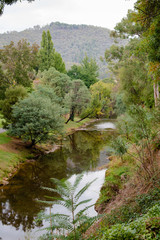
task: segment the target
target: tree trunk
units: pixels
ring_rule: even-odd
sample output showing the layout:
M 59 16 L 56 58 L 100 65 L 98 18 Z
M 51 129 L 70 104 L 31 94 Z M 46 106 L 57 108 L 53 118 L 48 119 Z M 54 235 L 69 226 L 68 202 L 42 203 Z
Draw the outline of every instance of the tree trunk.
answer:
M 84 117 L 77 121 L 75 122 L 78 123 L 85 119 L 91 115 L 91 113 L 88 114 Z
M 159 86 L 158 82 L 154 82 L 153 89 L 154 87 L 154 97 L 155 103 L 155 107 L 157 107 L 159 98 Z
M 73 121 L 74 121 L 75 109 L 75 107 L 73 105 L 70 111 L 70 115 L 68 119 L 65 123 L 66 125 L 70 120 Z

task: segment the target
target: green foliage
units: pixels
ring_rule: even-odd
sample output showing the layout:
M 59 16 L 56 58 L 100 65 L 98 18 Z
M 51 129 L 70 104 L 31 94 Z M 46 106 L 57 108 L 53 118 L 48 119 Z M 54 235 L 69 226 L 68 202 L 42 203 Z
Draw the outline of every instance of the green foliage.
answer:
M 43 30 L 42 36 L 41 47 L 39 51 L 39 57 L 40 61 L 39 68 L 41 71 L 48 70 L 49 68 L 54 66 L 54 57 L 55 49 L 53 48 L 53 44 L 51 36 L 49 31 L 48 29 L 47 33 L 44 31 Z
M 160 235 L 160 220 L 159 216 L 160 212 L 160 204 L 158 204 L 149 209 L 149 211 L 144 216 L 137 219 L 130 223 L 126 224 L 117 224 L 110 228 L 111 229 L 106 229 L 105 233 L 103 235 L 102 239 L 105 240 L 122 240 L 141 239 L 152 239 L 154 240 L 159 239 Z
M 60 54 L 61 53 L 55 52 L 55 49 L 53 48 L 53 44 L 51 35 L 49 30 L 46 31 L 48 32 L 43 31 L 42 35 L 41 48 L 39 51 L 39 60 L 40 58 L 39 69 L 40 71 L 49 70 L 49 68 L 53 67 L 58 71 L 62 73 L 65 73 L 66 71 L 65 67 L 65 63 L 64 63 Z
M 105 52 L 105 58 L 108 63 L 108 61 L 117 60 L 121 60 L 123 55 L 124 48 L 123 46 L 113 45 L 109 48 L 111 49 L 107 49 Z
M 7 83 L 10 87 L 16 84 L 22 85 L 26 87 L 30 87 L 34 77 L 33 75 L 34 73 L 34 68 L 36 68 L 38 63 L 37 52 L 38 54 L 38 45 L 34 43 L 31 47 L 30 45 L 25 39 L 21 40 L 15 45 L 14 42 L 11 42 L 10 45 L 6 45 L 0 52 L 0 60 L 3 65 L 4 75 L 6 80 L 7 78 Z
M 69 210 L 69 214 L 54 214 L 50 213 L 50 215 L 44 215 L 43 212 L 40 216 L 40 219 L 46 219 L 50 221 L 50 226 L 48 229 L 48 239 L 52 239 L 55 235 L 53 231 L 55 229 L 62 229 L 67 230 L 71 232 L 71 236 L 65 237 L 64 233 L 57 238 L 72 239 L 79 239 L 78 235 L 78 231 L 77 227 L 79 227 L 89 220 L 93 222 L 94 219 L 95 221 L 95 217 L 91 218 L 90 218 L 83 214 L 93 205 L 87 206 L 86 206 L 80 210 L 78 210 L 79 207 L 91 201 L 91 199 L 83 200 L 80 199 L 81 197 L 84 193 L 90 186 L 95 180 L 95 179 L 92 181 L 88 183 L 77 192 L 77 188 L 81 181 L 83 177 L 83 173 L 82 173 L 78 175 L 77 175 L 73 184 L 72 184 L 67 180 L 64 179 L 60 180 L 51 177 L 51 181 L 56 185 L 56 188 L 52 188 L 44 187 L 42 188 L 51 192 L 51 193 L 55 193 L 59 195 L 61 197 L 47 197 L 51 200 L 49 201 L 40 201 L 50 205 L 54 205 L 57 204 L 62 206 Z
M 55 52 L 54 57 L 54 68 L 58 71 L 62 73 L 66 73 L 65 64 L 60 54 L 61 53 Z
M 43 85 L 49 86 L 54 89 L 54 91 L 59 98 L 60 98 L 61 104 L 62 105 L 65 103 L 63 102 L 65 95 L 69 92 L 72 82 L 71 84 L 71 79 L 65 74 L 59 72 L 54 68 L 53 67 L 48 70 L 49 71 L 44 71 L 42 74 L 42 78 L 40 79 Z
M 150 32 L 149 32 L 147 40 L 148 40 L 148 44 L 147 44 L 149 48 L 148 47 L 149 59 L 152 62 L 160 62 L 160 16 L 159 18 L 155 20 L 153 24 L 151 26 Z
M 74 117 L 76 113 L 80 114 L 86 107 L 88 104 L 90 100 L 90 94 L 88 89 L 85 85 L 82 80 L 80 80 L 76 79 L 78 80 L 73 80 L 71 85 L 70 90 L 66 95 L 64 100 L 66 108 L 69 108 L 70 112 L 70 115 L 69 120 L 74 121 Z
M 136 14 L 136 18 L 137 22 L 139 22 L 143 27 L 144 25 L 145 30 L 149 28 L 151 24 L 154 20 L 155 19 L 160 15 L 160 2 L 157 0 L 146 1 L 144 0 L 137 0 L 137 2 L 135 4 Z
M 98 83 L 93 84 L 90 88 L 91 96 L 91 100 L 89 105 L 87 111 L 90 112 L 90 116 L 99 118 L 99 117 L 103 116 L 105 117 L 109 117 L 110 112 L 112 109 L 111 103 L 112 101 L 111 94 L 114 84 L 110 83 L 105 83 L 101 81 L 96 82 Z M 85 112 L 84 114 L 86 114 Z
M 97 64 L 95 60 L 91 58 L 90 58 L 86 55 L 84 59 L 82 61 L 80 66 L 73 65 L 70 70 L 69 70 L 67 74 L 72 78 L 70 79 L 79 79 L 83 80 L 85 84 L 88 88 L 93 84 L 98 81 L 98 74 L 99 76 L 98 69 L 99 69 Z
M 132 221 L 137 218 L 141 216 L 142 214 L 146 214 L 149 208 L 153 206 L 159 202 L 160 196 L 160 192 L 159 188 L 156 188 L 146 194 L 139 195 L 134 199 L 116 209 L 112 210 L 110 214 L 107 214 L 104 218 L 102 223 L 102 227 L 104 226 L 108 226 L 108 227 L 117 223 L 121 224 L 122 223 L 126 223 Z
M 11 123 L 12 123 L 13 119 L 12 114 L 12 107 L 20 100 L 26 97 L 27 96 L 27 92 L 25 88 L 22 86 L 17 85 L 12 87 L 11 87 L 6 90 L 5 95 L 5 100 L 1 100 L 0 103 L 1 113 L 2 113 L 5 120 L 4 122 L 3 120 L 3 126 L 6 127 Z
M 159 129 L 159 125 L 157 119 L 159 112 L 154 110 L 149 110 L 140 106 L 132 105 L 129 110 L 129 116 L 127 114 L 119 119 L 117 127 L 121 135 L 116 142 L 116 146 L 115 150 L 117 154 L 122 156 L 126 153 L 130 155 L 137 161 L 137 165 L 140 167 L 140 171 L 143 177 L 150 179 L 155 179 L 157 174 L 159 174 L 159 167 L 155 165 L 157 164 L 156 157 L 156 150 L 152 144 L 158 140 L 158 133 L 157 129 Z M 135 150 L 131 152 L 129 146 L 131 146 Z
M 81 80 L 83 80 L 85 84 L 88 88 L 92 85 L 97 82 L 99 73 L 98 74 L 98 69 L 99 69 L 97 64 L 95 60 L 91 58 L 90 58 L 86 55 L 84 59 L 82 60 L 81 67 L 82 67 L 81 70 L 82 75 Z
M 123 162 L 123 166 L 121 163 L 117 163 L 116 165 L 112 166 L 110 166 L 106 173 L 105 180 L 105 181 L 102 188 L 101 189 L 99 198 L 96 203 L 96 207 L 100 205 L 103 209 L 103 205 L 105 208 L 106 203 L 108 203 L 113 197 L 119 193 L 119 191 L 130 175 L 132 175 L 132 173 L 133 163 L 128 164 L 130 163 L 124 164 Z
M 118 93 L 117 95 L 116 93 L 116 97 L 115 102 L 116 100 L 115 104 L 114 109 L 117 116 L 119 116 L 125 113 L 126 109 L 126 106 L 124 102 L 124 96 L 125 98 L 124 93 Z
M 31 141 L 31 146 L 32 146 L 39 142 L 47 141 L 47 139 L 52 139 L 54 138 L 54 134 L 59 133 L 63 125 L 62 120 L 61 113 L 61 109 L 59 105 L 51 101 L 52 100 L 48 97 L 41 96 L 37 95 L 35 98 L 35 94 L 31 94 L 25 99 L 20 101 L 19 104 L 13 107 L 13 115 L 14 121 L 11 126 L 10 133 L 13 135 L 21 137 L 23 140 L 27 141 Z
M 135 19 L 135 12 L 131 10 L 128 10 L 128 12 L 127 17 L 123 18 L 120 23 L 116 24 L 115 30 L 116 31 L 112 33 L 112 35 L 117 37 L 117 35 L 121 37 L 125 37 L 124 38 L 131 36 L 135 36 L 137 35 L 139 36 L 141 35 L 143 30 L 143 26 L 137 21 Z
M 117 137 L 112 143 L 112 148 L 115 155 L 121 157 L 121 158 L 123 162 L 123 156 L 126 152 L 127 154 L 128 147 L 126 143 L 121 137 Z

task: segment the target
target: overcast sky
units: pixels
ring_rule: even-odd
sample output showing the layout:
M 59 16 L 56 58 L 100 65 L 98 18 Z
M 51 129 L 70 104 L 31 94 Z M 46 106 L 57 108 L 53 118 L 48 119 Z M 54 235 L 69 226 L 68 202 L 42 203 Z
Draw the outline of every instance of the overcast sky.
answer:
M 36 0 L 30 4 L 26 1 L 17 3 L 10 6 L 6 6 L 3 14 L 0 18 L 0 31 L 1 33 L 14 30 L 19 31 L 23 30 L 30 27 L 37 25 L 43 26 L 52 22 L 57 22 L 55 21 L 71 24 L 84 24 L 105 27 L 109 29 L 113 29 L 118 21 L 119 23 L 121 19 L 126 16 L 128 9 L 133 9 L 134 4 L 137 0 Z

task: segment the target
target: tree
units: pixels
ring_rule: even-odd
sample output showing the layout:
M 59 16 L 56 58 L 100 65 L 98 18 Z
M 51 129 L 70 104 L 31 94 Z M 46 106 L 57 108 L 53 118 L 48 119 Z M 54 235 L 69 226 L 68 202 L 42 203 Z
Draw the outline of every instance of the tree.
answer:
M 115 142 L 114 140 L 112 145 L 114 148 L 116 154 L 122 158 L 124 154 L 128 154 L 133 157 L 136 161 L 139 168 L 139 172 L 147 180 L 152 178 L 156 179 L 160 172 L 160 170 L 157 164 L 156 157 L 157 159 L 157 148 L 156 144 L 159 143 L 159 126 L 160 114 L 159 109 L 155 110 L 156 109 L 148 109 L 140 106 L 132 105 L 126 114 L 118 119 L 117 128 L 119 135 Z
M 72 82 L 71 84 L 71 79 L 65 74 L 59 72 L 53 67 L 48 70 L 49 71 L 44 71 L 40 80 L 44 85 L 52 87 L 57 96 L 60 98 L 61 105 L 64 105 L 64 99 L 65 95 L 69 92 Z
M 97 64 L 95 60 L 91 58 L 90 60 L 87 55 L 86 57 L 85 55 L 85 58 L 83 60 L 81 64 L 82 68 L 82 72 L 81 72 L 83 76 L 82 80 L 84 81 L 85 85 L 89 88 L 90 86 L 98 81 L 98 79 L 97 79 L 99 75 L 98 70 L 99 69 Z
M 79 79 L 83 80 L 83 81 L 88 88 L 93 84 L 98 81 L 98 75 L 99 77 L 98 69 L 99 69 L 97 64 L 95 60 L 91 58 L 90 58 L 86 55 L 82 62 L 80 66 L 73 65 L 70 70 L 69 70 L 67 74 L 73 79 Z
M 48 139 L 54 139 L 56 133 L 60 133 L 59 132 L 63 126 L 63 123 L 61 115 L 61 109 L 59 105 L 55 103 L 53 103 L 49 97 L 39 96 L 39 93 L 35 98 L 34 94 L 30 94 L 28 97 L 20 101 L 19 104 L 14 106 L 13 108 L 13 112 L 12 117 L 13 115 L 14 120 L 11 126 L 10 133 L 15 136 L 17 136 L 21 138 L 26 141 L 31 141 L 31 147 L 40 142 L 44 142 Z
M 73 236 L 72 236 L 74 240 L 79 239 L 77 227 L 83 224 L 89 220 L 93 222 L 96 218 L 97 217 L 94 217 L 90 218 L 84 215 L 85 211 L 89 209 L 93 205 L 87 206 L 78 211 L 78 208 L 90 202 L 92 199 L 79 200 L 84 193 L 91 185 L 96 179 L 88 183 L 77 192 L 77 188 L 80 183 L 82 179 L 84 174 L 82 173 L 77 175 L 73 184 L 70 183 L 69 180 L 63 180 L 65 179 L 59 180 L 51 177 L 51 181 L 55 184 L 56 184 L 56 188 L 55 189 L 53 188 L 43 187 L 43 189 L 47 190 L 53 193 L 60 195 L 60 197 L 49 197 L 50 201 L 42 201 L 40 202 L 46 203 L 50 205 L 54 205 L 57 204 L 63 206 L 68 210 L 69 210 L 69 214 L 54 214 L 50 213 L 49 217 L 48 215 L 41 214 L 41 218 L 44 219 L 50 220 L 50 228 L 49 226 L 50 233 L 46 236 L 54 238 L 54 235 L 53 230 L 56 229 L 62 229 L 71 231 Z M 63 232 L 63 236 L 65 236 L 64 234 Z M 58 238 L 61 236 L 57 236 Z
M 54 68 L 61 73 L 66 73 L 65 63 L 64 62 L 60 54 L 61 53 L 55 52 L 54 57 Z
M 142 54 L 146 55 L 144 67 L 148 70 L 148 76 L 151 80 L 151 84 L 153 85 L 155 105 L 156 106 L 158 105 L 159 97 L 159 77 L 160 59 L 159 43 L 160 11 L 160 2 L 157 0 L 137 0 L 134 7 L 136 11 L 129 12 L 126 19 L 122 19 L 122 20 L 115 28 L 116 31 L 114 35 L 117 33 L 121 35 L 134 36 L 138 35 L 140 37 L 139 41 L 140 43 L 138 52 Z
M 70 70 L 68 70 L 67 75 L 72 79 L 82 79 L 81 68 L 81 66 L 78 66 L 74 64 L 75 65 L 72 65 Z
M 60 54 L 61 53 L 55 52 L 54 46 L 51 35 L 49 31 L 49 29 L 47 32 L 43 31 L 42 35 L 41 48 L 39 51 L 39 57 L 40 61 L 39 68 L 41 71 L 48 70 L 49 70 L 49 68 L 53 67 L 58 71 L 62 73 L 65 73 L 66 71 L 65 67 L 65 63 L 64 63 Z
M 117 86 L 118 91 L 117 91 L 119 95 L 124 96 L 121 99 L 125 105 L 136 104 L 145 104 L 149 107 L 152 107 L 154 104 L 154 96 L 151 77 L 148 74 L 148 59 L 147 52 L 144 45 L 140 39 L 134 38 L 136 39 L 130 39 L 129 43 L 125 47 L 113 46 L 108 50 L 106 50 L 105 56 L 106 60 L 109 65 L 109 69 L 112 71 L 117 82 L 118 88 Z M 115 99 L 118 100 L 116 96 Z
M 110 83 L 105 83 L 101 81 L 98 81 L 98 82 L 94 84 L 90 87 L 91 95 L 91 103 L 90 107 L 92 110 L 92 116 L 100 117 L 101 116 L 109 117 L 109 114 L 112 109 L 111 104 L 111 94 L 114 84 Z
M 18 86 L 14 86 L 7 89 L 5 93 L 5 100 L 1 100 L 0 103 L 0 105 L 1 111 L 5 120 L 5 122 L 3 122 L 4 127 L 8 127 L 8 125 L 12 123 L 13 119 L 12 114 L 12 107 L 20 100 L 26 97 L 27 95 L 27 90 L 22 86 L 16 85 Z
M 140 21 L 136 21 L 135 16 L 135 11 L 129 10 L 128 11 L 127 16 L 121 20 L 122 21 L 117 24 L 116 23 L 115 31 L 113 31 L 111 32 L 111 36 L 116 37 L 127 38 L 131 36 L 134 37 L 134 36 L 138 36 L 140 37 L 144 30 L 144 27 L 138 22 Z
M 88 104 L 90 100 L 90 94 L 88 89 L 85 85 L 82 80 L 73 80 L 72 83 L 70 90 L 66 95 L 65 98 L 66 107 L 70 109 L 70 115 L 66 123 L 67 123 L 71 120 L 72 121 L 74 121 L 75 113 L 79 113 L 80 114 L 85 108 Z
M 0 50 L 0 58 L 4 72 L 5 77 L 7 80 L 9 85 L 12 86 L 18 84 L 18 85 L 22 85 L 26 87 L 30 87 L 33 80 L 34 68 L 36 68 L 38 63 L 37 55 L 38 51 L 38 45 L 34 43 L 31 47 L 30 45 L 26 40 L 22 39 L 15 46 L 14 42 L 11 42 L 10 45 L 4 46 L 4 49 Z
M 17 2 L 19 0 L 1 0 L 0 5 L 0 15 L 4 14 L 3 13 L 4 7 L 6 5 L 10 5 Z M 33 0 L 26 0 L 29 2 L 35 1 Z
M 1 64 L 0 67 L 0 100 L 3 100 L 5 97 L 5 92 L 7 88 L 8 86 L 9 88 L 9 82 L 2 69 Z
M 136 19 L 141 25 L 145 27 L 145 29 L 149 28 L 151 24 L 154 20 L 156 18 L 160 16 L 160 4 L 159 0 L 137 0 L 137 1 L 134 6 L 136 10 Z
M 48 29 L 47 33 L 44 31 L 43 30 L 42 36 L 41 47 L 39 51 L 39 55 L 40 61 L 39 68 L 41 71 L 48 70 L 49 68 L 54 66 L 54 57 L 55 49 L 53 48 L 53 44 L 51 36 L 49 31 Z

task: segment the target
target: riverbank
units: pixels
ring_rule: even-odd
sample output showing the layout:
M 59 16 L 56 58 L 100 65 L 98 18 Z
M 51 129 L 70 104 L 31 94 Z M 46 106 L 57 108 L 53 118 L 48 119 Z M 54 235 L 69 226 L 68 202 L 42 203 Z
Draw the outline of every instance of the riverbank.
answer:
M 160 185 L 160 176 L 158 168 L 160 169 L 160 150 L 157 149 L 156 163 L 157 167 L 157 175 L 152 178 L 145 178 L 138 170 L 137 162 L 131 157 L 126 156 L 122 163 L 122 161 L 116 157 L 112 157 L 107 169 L 103 186 L 102 186 L 99 198 L 96 203 L 95 208 L 98 213 L 104 216 L 91 226 L 84 235 L 83 239 L 93 240 L 106 239 L 112 239 L 113 235 L 115 240 L 124 239 L 135 239 L 134 236 L 137 239 L 142 239 L 141 237 L 143 234 L 144 239 L 160 239 L 160 233 Z M 136 226 L 139 226 L 139 233 L 137 230 Z M 147 238 L 147 236 L 151 236 L 151 238 Z M 150 211 L 152 214 L 149 215 Z
M 11 137 L 7 135 L 7 132 L 3 132 L 1 133 L 0 134 L 0 185 L 4 185 L 8 183 L 8 181 L 16 172 L 20 165 L 21 164 L 25 162 L 26 160 L 31 159 L 35 157 L 35 155 L 45 152 L 55 151 L 58 147 L 57 143 L 53 145 L 49 144 L 38 144 L 34 150 L 32 149 L 27 148 L 27 145 L 23 142 L 20 139 Z M 76 117 L 75 122 L 71 122 L 71 121 L 67 124 L 65 124 L 64 130 L 64 134 L 63 136 L 71 134 L 75 131 L 79 130 L 79 129 L 84 127 L 95 120 L 91 119 L 86 119 L 82 121 L 77 123 L 76 121 L 80 120 Z

